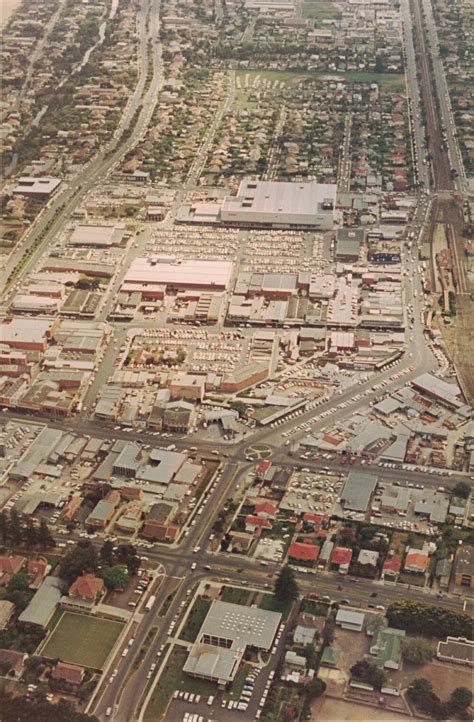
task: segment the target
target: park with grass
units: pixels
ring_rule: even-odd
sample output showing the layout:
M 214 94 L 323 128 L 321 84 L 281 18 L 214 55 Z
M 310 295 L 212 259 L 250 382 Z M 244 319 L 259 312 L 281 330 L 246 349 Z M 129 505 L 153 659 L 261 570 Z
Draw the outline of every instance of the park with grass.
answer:
M 62 615 L 54 629 L 39 653 L 46 658 L 55 659 L 93 669 L 101 670 L 111 653 L 124 626 L 122 622 L 105 619 L 95 618 L 83 615 L 66 612 Z

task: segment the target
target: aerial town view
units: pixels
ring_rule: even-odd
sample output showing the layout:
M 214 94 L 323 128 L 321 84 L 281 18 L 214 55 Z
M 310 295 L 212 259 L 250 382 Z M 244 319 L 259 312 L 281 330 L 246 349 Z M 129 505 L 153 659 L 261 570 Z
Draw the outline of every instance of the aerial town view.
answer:
M 473 720 L 474 657 L 474 8 L 472 0 L 1 0 L 0 194 L 0 722 L 397 722 Z

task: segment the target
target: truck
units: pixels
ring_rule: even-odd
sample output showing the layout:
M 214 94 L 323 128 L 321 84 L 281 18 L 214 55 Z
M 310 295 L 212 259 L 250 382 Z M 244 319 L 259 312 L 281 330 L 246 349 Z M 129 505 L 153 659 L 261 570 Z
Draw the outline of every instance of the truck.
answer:
M 146 603 L 145 608 L 146 611 L 150 611 L 154 604 L 156 600 L 156 596 L 152 594 Z

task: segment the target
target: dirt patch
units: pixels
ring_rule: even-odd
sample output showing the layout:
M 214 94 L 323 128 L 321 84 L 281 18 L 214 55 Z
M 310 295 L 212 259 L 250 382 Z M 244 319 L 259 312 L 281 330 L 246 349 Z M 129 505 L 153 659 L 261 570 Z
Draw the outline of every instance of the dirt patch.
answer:
M 341 652 L 341 657 L 339 663 L 340 669 L 344 670 L 349 678 L 350 676 L 350 668 L 358 661 L 362 659 L 369 654 L 369 647 L 371 639 L 363 632 L 356 632 L 340 629 L 338 626 L 335 631 L 335 637 L 334 644 L 340 648 Z
M 379 707 L 372 707 L 339 700 L 331 699 L 325 696 L 315 701 L 312 707 L 312 713 L 311 718 L 312 722 L 351 722 L 354 720 L 360 720 L 364 722 L 371 720 L 381 720 L 385 722 L 403 722 L 403 720 L 413 720 L 409 715 L 395 713 L 384 710 Z
M 436 660 L 429 664 L 419 665 L 403 664 L 403 669 L 396 672 L 390 672 L 391 682 L 404 688 L 408 687 L 415 677 L 422 677 L 430 680 L 436 693 L 442 700 L 446 700 L 450 695 L 454 688 L 461 686 L 465 686 L 470 689 L 472 685 L 472 672 L 459 665 L 455 665 L 445 664 Z
M 451 324 L 447 326 L 443 322 L 439 324 L 448 354 L 456 369 L 461 387 L 470 404 L 474 404 L 474 357 L 472 353 L 474 346 L 474 325 L 473 321 L 474 303 L 468 295 L 458 295 L 456 297 L 456 315 Z

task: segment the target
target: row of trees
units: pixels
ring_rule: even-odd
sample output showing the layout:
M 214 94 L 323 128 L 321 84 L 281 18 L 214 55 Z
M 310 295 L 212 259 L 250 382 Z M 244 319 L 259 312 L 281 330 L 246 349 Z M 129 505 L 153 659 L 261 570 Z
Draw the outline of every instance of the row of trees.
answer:
M 387 611 L 387 618 L 390 626 L 396 628 L 437 637 L 454 636 L 472 639 L 474 631 L 470 615 L 452 610 L 439 606 L 429 605 L 413 601 L 401 600 L 390 605 Z
M 37 523 L 28 517 L 19 514 L 14 509 L 8 514 L 4 511 L 0 511 L 0 540 L 3 545 L 8 545 L 16 548 L 23 546 L 28 549 L 38 548 L 47 549 L 53 548 L 56 544 L 47 524 L 46 520 L 42 519 Z
M 458 687 L 453 690 L 448 701 L 442 702 L 436 693 L 434 692 L 432 683 L 428 680 L 424 678 L 415 678 L 408 689 L 408 695 L 410 699 L 417 708 L 424 713 L 438 720 L 445 720 L 455 716 L 466 719 L 470 719 L 470 715 L 466 712 L 472 703 L 473 696 L 471 690 L 463 686 Z
M 57 704 L 52 704 L 48 702 L 43 694 L 36 694 L 34 701 L 28 699 L 24 696 L 19 696 L 13 697 L 3 693 L 0 694 L 0 705 L 2 722 L 30 722 L 34 716 L 35 722 L 98 722 L 97 717 L 93 716 L 77 711 L 71 703 L 61 698 Z

